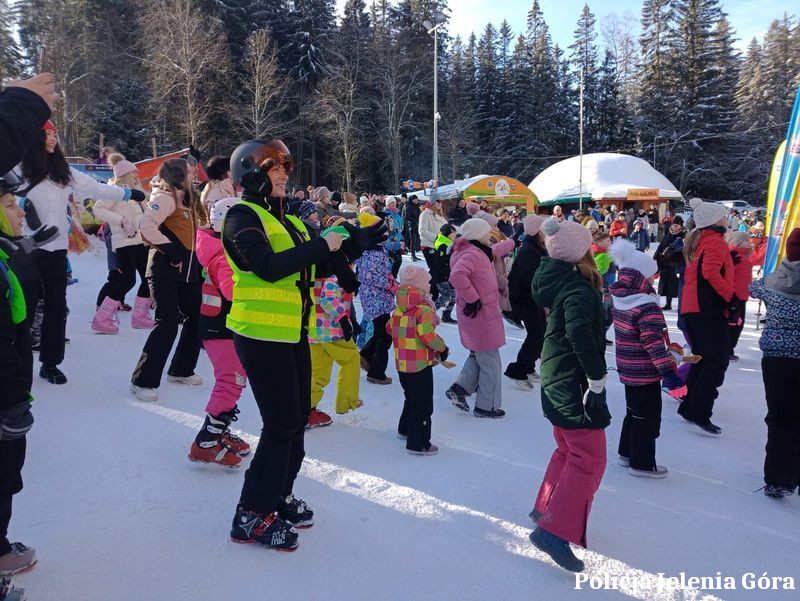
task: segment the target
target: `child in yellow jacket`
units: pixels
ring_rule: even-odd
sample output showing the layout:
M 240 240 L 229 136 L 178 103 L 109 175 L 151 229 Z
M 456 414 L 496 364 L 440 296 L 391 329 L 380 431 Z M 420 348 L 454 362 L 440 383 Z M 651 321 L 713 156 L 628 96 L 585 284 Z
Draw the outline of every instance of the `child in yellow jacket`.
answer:
M 430 273 L 417 266 L 405 264 L 398 272 L 397 305 L 386 328 L 393 338 L 396 366 L 405 397 L 403 409 L 398 426 L 398 437 L 406 440 L 406 452 L 418 455 L 432 455 L 438 453 L 438 447 L 430 442 L 431 432 L 431 418 L 433 411 L 433 380 L 432 367 L 438 361 L 445 361 L 449 352 L 444 340 L 436 334 L 435 328 L 438 323 L 435 306 L 430 296 Z

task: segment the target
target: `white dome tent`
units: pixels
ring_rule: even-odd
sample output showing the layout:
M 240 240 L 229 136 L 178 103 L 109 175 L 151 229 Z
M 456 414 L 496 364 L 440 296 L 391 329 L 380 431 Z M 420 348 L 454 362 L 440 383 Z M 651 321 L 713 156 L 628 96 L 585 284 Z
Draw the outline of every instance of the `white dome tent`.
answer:
M 595 201 L 603 205 L 615 205 L 619 208 L 646 208 L 650 203 L 658 204 L 661 210 L 671 200 L 681 199 L 682 195 L 668 179 L 652 167 L 647 161 L 630 155 L 611 153 L 596 153 L 583 155 L 582 189 L 578 189 L 581 178 L 580 157 L 576 156 L 560 161 L 541 172 L 528 186 L 536 195 L 542 207 L 583 203 Z

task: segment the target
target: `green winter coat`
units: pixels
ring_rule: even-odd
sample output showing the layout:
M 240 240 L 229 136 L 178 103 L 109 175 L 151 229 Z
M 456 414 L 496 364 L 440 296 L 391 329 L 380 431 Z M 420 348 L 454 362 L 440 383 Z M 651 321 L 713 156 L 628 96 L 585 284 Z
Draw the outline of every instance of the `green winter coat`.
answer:
M 586 412 L 583 403 L 583 396 L 588 386 L 587 379 L 600 380 L 606 373 L 603 311 L 600 293 L 567 262 L 544 256 L 532 282 L 533 299 L 539 304 L 549 308 L 540 369 L 543 411 L 545 416 L 553 425 L 568 429 L 593 428 L 606 428 L 610 423 L 611 416 L 607 408 L 591 414 Z

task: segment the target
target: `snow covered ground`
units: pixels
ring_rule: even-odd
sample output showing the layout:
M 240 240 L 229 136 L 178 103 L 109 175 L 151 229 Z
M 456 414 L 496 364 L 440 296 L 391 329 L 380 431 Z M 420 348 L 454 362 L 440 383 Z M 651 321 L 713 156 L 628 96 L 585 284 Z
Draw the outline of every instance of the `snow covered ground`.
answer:
M 69 343 L 63 368 L 70 382 L 58 388 L 37 379 L 34 384 L 36 423 L 29 436 L 24 491 L 16 497 L 10 536 L 37 548 L 39 565 L 16 579 L 34 601 L 264 599 L 623 599 L 799 599 L 798 591 L 743 589 L 742 575 L 793 577 L 800 587 L 800 499 L 796 496 L 777 503 L 754 491 L 762 485 L 765 408 L 753 304 L 738 349 L 741 360 L 730 367 L 713 419 L 725 430 L 722 439 L 706 439 L 689 430 L 675 413 L 676 403 L 665 399 L 658 459 L 671 470 L 663 481 L 635 479 L 614 462 L 624 408 L 623 389 L 611 371 L 608 398 L 614 418 L 608 432 L 609 465 L 593 507 L 588 533 L 589 551 L 578 550 L 591 576 L 658 578 L 656 574 L 735 578 L 736 590 L 698 591 L 619 590 L 575 591 L 575 577 L 547 561 L 526 539 L 531 529 L 527 516 L 554 446 L 549 423 L 542 417 L 538 389 L 525 393 L 504 382 L 504 420 L 480 420 L 454 409 L 443 395 L 458 371 L 437 367 L 432 440 L 442 448 L 437 457 L 408 456 L 394 432 L 403 399 L 393 365 L 388 372 L 396 383 L 385 387 L 361 382 L 364 407 L 306 435 L 307 460 L 295 490 L 316 512 L 316 526 L 301 532 L 301 547 L 292 555 L 229 543 L 228 535 L 244 472 L 194 464 L 185 459 L 211 390 L 212 370 L 204 353 L 197 367 L 206 384 L 192 388 L 163 382 L 159 402 L 147 405 L 131 398 L 128 380 L 148 332 L 129 329 L 129 314 L 123 314 L 119 336 L 92 335 L 89 326 L 96 294 L 106 273 L 104 253 L 72 257 L 77 284 L 69 288 Z M 240 432 L 254 445 L 261 424 L 249 389 L 241 400 Z M 442 324 L 440 331 L 452 349 L 451 359 L 460 365 L 467 353 L 459 345 L 456 326 Z M 503 364 L 514 358 L 525 333 L 508 327 Z M 333 385 L 320 406 L 332 412 Z M 668 323 L 674 327 L 676 312 L 667 312 Z M 606 357 L 614 366 L 613 346 Z

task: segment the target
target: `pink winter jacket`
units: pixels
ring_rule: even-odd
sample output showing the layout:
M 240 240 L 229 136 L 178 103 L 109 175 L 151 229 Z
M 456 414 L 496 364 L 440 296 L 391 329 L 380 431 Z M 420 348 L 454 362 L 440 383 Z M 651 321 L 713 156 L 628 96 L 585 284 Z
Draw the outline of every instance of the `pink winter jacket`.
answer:
M 458 326 L 461 341 L 464 347 L 475 352 L 496 350 L 505 344 L 505 333 L 500 306 L 497 276 L 492 262 L 484 252 L 469 241 L 459 237 L 454 243 L 450 261 L 451 271 L 449 280 L 456 292 L 457 302 Z M 465 305 L 480 299 L 483 306 L 474 318 L 466 317 L 463 313 Z M 492 248 L 497 250 L 492 254 L 506 251 L 505 241 Z M 514 240 L 509 240 L 512 246 Z
M 199 262 L 205 268 L 209 278 L 215 287 L 217 287 L 227 300 L 232 300 L 233 282 L 233 272 L 224 253 L 221 239 L 218 234 L 208 228 L 204 228 L 197 231 L 196 242 L 196 251 Z

